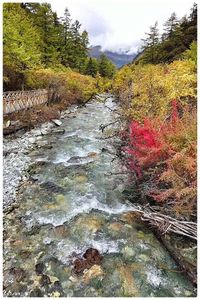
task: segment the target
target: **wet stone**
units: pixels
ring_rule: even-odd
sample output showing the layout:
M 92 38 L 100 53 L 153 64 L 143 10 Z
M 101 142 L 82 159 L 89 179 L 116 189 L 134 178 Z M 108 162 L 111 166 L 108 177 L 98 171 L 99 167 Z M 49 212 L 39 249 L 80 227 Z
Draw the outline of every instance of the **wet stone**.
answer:
M 21 282 L 26 276 L 26 272 L 21 268 L 13 268 L 10 270 L 11 274 L 13 274 L 15 277 L 17 282 Z
M 19 252 L 20 257 L 23 259 L 24 259 L 28 258 L 31 254 L 31 252 L 29 251 L 23 250 Z
M 102 269 L 99 265 L 93 265 L 91 268 L 84 273 L 83 278 L 84 282 L 87 284 L 89 283 L 91 279 L 98 277 L 103 277 L 104 275 L 104 273 Z
M 40 281 L 41 286 L 46 286 L 50 284 L 51 283 L 50 278 L 46 275 L 42 275 Z
M 34 289 L 34 290 L 30 292 L 30 297 L 43 297 L 43 292 L 38 288 Z
M 56 193 L 61 193 L 65 190 L 61 187 L 60 187 L 54 183 L 52 182 L 45 182 L 41 184 L 40 183 L 40 187 L 44 188 L 45 189 L 49 192 Z
M 69 234 L 69 232 L 65 225 L 61 225 L 54 227 L 54 232 L 56 236 L 61 237 L 63 238 L 68 236 Z
M 86 269 L 88 269 L 95 265 L 99 265 L 101 263 L 102 259 L 102 257 L 97 249 L 89 248 L 89 250 L 88 248 L 84 254 L 83 253 L 83 258 L 78 258 L 73 262 L 74 267 L 73 271 L 77 274 L 83 273 L 82 272 Z
M 75 156 L 73 157 L 72 157 L 66 162 L 71 163 L 77 163 L 83 158 L 79 156 Z
M 64 134 L 65 133 L 65 129 L 53 129 L 52 132 L 52 134 Z
M 35 270 L 37 275 L 39 275 L 43 274 L 44 269 L 45 267 L 44 263 L 38 263 L 37 265 L 36 263 Z

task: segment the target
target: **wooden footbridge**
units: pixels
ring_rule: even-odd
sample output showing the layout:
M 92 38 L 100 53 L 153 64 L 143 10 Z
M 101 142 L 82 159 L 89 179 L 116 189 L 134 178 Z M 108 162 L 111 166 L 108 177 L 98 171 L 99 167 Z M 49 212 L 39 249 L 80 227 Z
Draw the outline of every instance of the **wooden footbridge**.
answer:
M 3 114 L 5 115 L 18 111 L 26 109 L 39 105 L 47 103 L 49 99 L 49 91 L 45 89 L 40 89 L 40 90 L 20 91 L 12 91 L 4 92 L 3 95 Z

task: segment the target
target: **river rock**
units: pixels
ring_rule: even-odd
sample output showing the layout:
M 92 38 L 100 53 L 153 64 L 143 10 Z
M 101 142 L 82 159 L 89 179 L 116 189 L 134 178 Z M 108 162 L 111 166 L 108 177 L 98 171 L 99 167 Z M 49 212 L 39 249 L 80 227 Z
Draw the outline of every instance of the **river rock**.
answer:
M 139 296 L 137 287 L 133 277 L 133 272 L 129 267 L 125 266 L 120 266 L 119 269 L 121 279 L 123 288 L 123 296 L 135 297 Z
M 92 248 L 88 248 L 90 249 L 87 249 L 83 256 L 87 261 L 88 263 L 88 265 L 100 264 L 102 260 L 102 257 L 97 249 Z
M 101 217 L 97 216 L 93 216 L 89 217 L 86 215 L 82 215 L 84 216 L 81 216 L 75 221 L 72 232 L 77 233 L 82 237 L 87 234 L 88 235 L 95 233 L 99 230 L 100 230 L 104 222 L 104 221 Z
M 46 286 L 50 284 L 51 282 L 49 276 L 45 275 L 42 275 L 40 281 L 40 285 L 42 286 Z
M 54 291 L 48 295 L 51 296 L 49 297 L 56 298 L 61 296 L 61 295 L 59 291 Z
M 37 145 L 40 147 L 42 147 L 50 149 L 52 148 L 52 145 L 49 144 L 48 141 L 39 140 L 38 142 L 37 140 Z
M 93 158 L 91 157 L 95 157 L 99 154 L 96 152 L 89 152 L 87 156 Z
M 75 179 L 76 183 L 86 183 L 88 180 L 87 176 L 83 175 L 78 175 L 80 176 L 76 176 Z
M 122 230 L 123 226 L 123 225 L 117 222 L 113 222 L 115 223 L 111 223 L 108 227 L 109 230 L 113 231 L 117 231 L 118 232 Z
M 21 268 L 12 268 L 10 272 L 15 276 L 17 282 L 21 282 L 26 276 L 26 275 L 25 271 Z
M 11 125 L 11 121 L 9 119 L 8 122 L 7 120 L 5 124 L 3 124 L 3 128 L 7 128 Z
M 139 213 L 135 211 L 131 212 L 129 212 L 122 214 L 122 216 L 120 218 L 121 220 L 129 224 L 133 224 L 137 219 L 137 221 L 140 220 L 140 213 Z
M 68 236 L 69 232 L 66 227 L 65 225 L 60 225 L 55 227 L 54 226 L 54 231 L 55 235 L 63 238 Z
M 43 136 L 49 134 L 49 130 L 45 129 L 41 129 L 41 133 Z
M 83 158 L 79 156 L 74 156 L 72 157 L 66 162 L 71 163 L 78 163 L 80 160 L 81 159 Z
M 57 128 L 59 129 L 54 129 L 53 128 L 52 133 L 59 134 L 64 134 L 65 133 L 65 129 L 63 129 Z
M 41 263 L 36 264 L 35 269 L 37 275 L 39 275 L 43 274 L 44 269 L 45 267 L 44 263 L 41 262 Z
M 134 257 L 136 253 L 135 252 L 131 247 L 127 246 L 126 246 L 122 249 L 121 253 L 122 251 L 122 253 L 125 258 L 130 258 Z
M 83 279 L 86 285 L 87 284 L 89 283 L 91 279 L 98 277 L 101 277 L 103 280 L 103 277 L 105 274 L 102 269 L 99 265 L 93 265 L 90 269 L 84 272 Z
M 33 129 L 32 132 L 33 135 L 37 137 L 40 136 L 41 136 L 41 130 L 39 129 Z
M 74 269 L 73 269 L 76 274 L 80 274 L 81 273 L 86 269 L 88 268 L 87 260 L 81 258 L 77 258 L 74 262 L 73 265 L 74 263 Z
M 30 143 L 32 144 L 36 143 L 36 138 L 34 137 L 30 137 L 29 140 Z
M 52 122 L 57 126 L 61 126 L 62 124 L 62 122 L 61 121 L 57 119 L 53 119 Z
M 64 191 L 62 187 L 60 187 L 54 183 L 49 181 L 46 182 L 42 183 L 41 182 L 40 186 L 45 189 L 49 192 L 58 193 L 60 192 L 61 193 Z

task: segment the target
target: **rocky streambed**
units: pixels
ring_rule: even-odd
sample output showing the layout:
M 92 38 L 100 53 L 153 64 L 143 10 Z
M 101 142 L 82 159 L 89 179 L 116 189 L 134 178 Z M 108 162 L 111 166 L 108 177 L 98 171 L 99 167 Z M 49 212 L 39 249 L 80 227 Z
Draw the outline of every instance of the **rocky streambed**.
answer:
M 95 99 L 82 108 L 74 106 L 62 114 L 61 118 L 62 124 L 47 123 L 38 128 L 17 137 L 8 137 L 4 141 L 4 296 L 16 297 L 68 297 L 76 296 L 107 297 L 139 296 L 148 297 L 176 297 L 195 296 L 195 291 L 191 283 L 185 278 L 167 252 L 149 229 L 139 222 L 134 212 L 134 205 L 127 201 L 124 191 L 127 178 L 121 175 L 109 176 L 109 172 L 119 172 L 120 164 L 110 153 L 114 150 L 107 139 L 102 139 L 102 133 L 99 129 L 100 125 L 112 122 L 115 117 L 113 110 L 117 107 L 111 95 L 104 104 L 103 94 L 100 100 Z M 107 129 L 104 133 L 109 135 L 113 132 Z M 111 151 L 101 151 L 107 149 Z

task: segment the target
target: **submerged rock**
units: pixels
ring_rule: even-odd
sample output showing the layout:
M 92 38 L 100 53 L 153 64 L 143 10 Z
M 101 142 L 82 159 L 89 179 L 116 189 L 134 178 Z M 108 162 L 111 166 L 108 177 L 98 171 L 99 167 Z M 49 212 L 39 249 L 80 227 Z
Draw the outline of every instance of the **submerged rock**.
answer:
M 54 147 L 48 143 L 48 141 L 39 140 L 38 142 L 37 140 L 37 145 L 40 147 L 48 149 L 50 149 Z
M 79 156 L 74 156 L 72 157 L 66 162 L 71 163 L 77 163 L 83 158 Z
M 49 192 L 58 193 L 62 193 L 64 191 L 62 187 L 60 187 L 54 183 L 49 181 L 46 182 L 42 183 L 41 182 L 40 186 L 45 189 L 49 191 Z
M 139 296 L 138 290 L 136 284 L 134 280 L 132 271 L 129 267 L 125 266 L 120 266 L 119 270 L 122 283 L 123 291 L 123 296 L 129 296 L 134 297 Z
M 87 156 L 90 157 L 96 157 L 98 154 L 99 153 L 93 152 L 89 152 Z
M 117 222 L 113 222 L 115 223 L 111 223 L 108 228 L 109 230 L 114 231 L 120 232 L 122 230 L 123 226 L 123 225 Z
M 15 277 L 17 282 L 21 282 L 26 276 L 26 272 L 21 268 L 13 268 L 10 270 L 11 274 L 13 274 Z
M 87 249 L 85 253 L 84 252 L 83 256 L 87 261 L 89 265 L 98 264 L 100 264 L 102 259 L 102 257 L 97 249 L 96 249 L 91 248 Z
M 129 224 L 133 224 L 136 220 L 138 222 L 140 220 L 140 216 L 141 216 L 139 212 L 135 211 L 131 211 L 133 212 L 129 212 L 122 214 L 122 215 L 120 219 L 125 222 Z
M 135 252 L 131 247 L 126 246 L 122 249 L 122 253 L 125 258 L 130 258 L 134 257 L 136 253 Z
M 83 273 L 84 270 L 89 269 L 93 266 L 95 265 L 99 265 L 101 263 L 102 259 L 102 257 L 97 249 L 92 248 L 88 248 L 84 254 L 83 253 L 83 258 L 77 258 L 74 262 L 74 267 L 73 271 L 77 274 L 79 274 Z
M 76 274 L 80 274 L 81 273 L 88 267 L 87 260 L 81 259 L 83 258 L 79 258 L 75 260 L 74 263 L 74 269 L 73 269 Z
M 84 271 L 83 279 L 86 285 L 87 284 L 89 283 L 91 279 L 98 277 L 104 278 L 103 277 L 105 274 L 102 269 L 99 265 L 93 265 L 90 269 L 85 272 Z
M 54 227 L 54 231 L 55 235 L 59 237 L 63 237 L 63 238 L 68 236 L 69 235 L 69 231 L 67 229 L 65 225 L 61 225 Z
M 100 216 L 94 216 L 82 215 L 76 219 L 72 228 L 71 229 L 72 234 L 77 234 L 79 235 L 81 239 L 85 236 L 90 236 L 93 232 L 93 234 L 100 230 L 102 226 L 104 223 L 104 219 Z
M 37 275 L 39 275 L 43 274 L 44 268 L 44 266 L 45 268 L 44 263 L 38 263 L 37 265 L 36 263 L 35 270 Z
M 51 282 L 49 276 L 45 275 L 42 275 L 40 281 L 41 286 L 46 286 L 50 284 Z
M 83 175 L 80 175 L 75 177 L 75 181 L 78 183 L 86 183 L 88 180 L 87 176 Z

